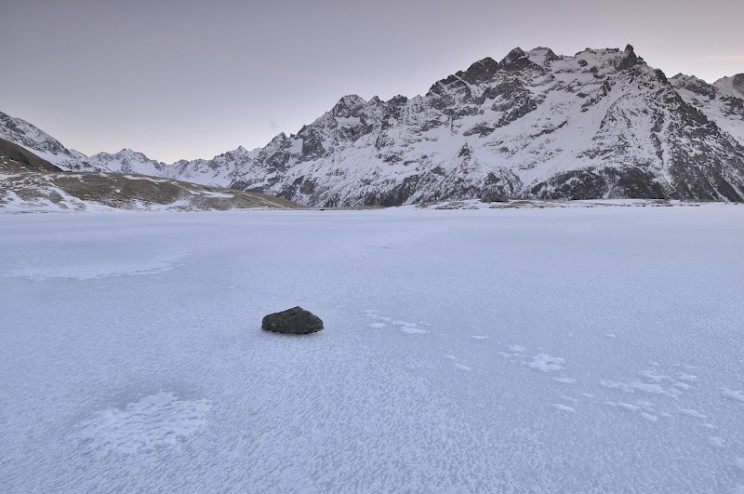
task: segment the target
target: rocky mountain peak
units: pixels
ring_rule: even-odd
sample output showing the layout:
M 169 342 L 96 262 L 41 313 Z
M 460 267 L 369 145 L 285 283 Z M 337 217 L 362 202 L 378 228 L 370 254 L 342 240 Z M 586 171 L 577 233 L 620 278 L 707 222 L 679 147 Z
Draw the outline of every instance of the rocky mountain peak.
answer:
M 552 62 L 562 59 L 549 48 L 545 47 L 537 47 L 527 52 L 527 54 L 530 60 L 535 64 L 541 66 L 546 67 L 550 66 Z
M 98 153 L 90 157 L 90 159 L 96 162 L 115 161 L 119 161 L 123 163 L 141 163 L 153 161 L 143 153 L 135 151 L 129 148 L 122 148 L 121 150 L 115 153 L 108 153 L 104 152 Z
M 364 99 L 357 95 L 348 95 L 341 98 L 332 109 L 331 114 L 335 117 L 350 118 L 348 117 L 358 116 L 367 104 L 367 103 Z
M 716 96 L 716 88 L 703 80 L 693 76 L 682 74 L 680 73 L 669 79 L 669 81 L 675 88 L 687 90 L 693 93 L 713 100 Z
M 225 158 L 229 160 L 235 160 L 244 158 L 248 156 L 250 152 L 246 148 L 241 145 L 235 149 L 224 153 L 220 156 Z
M 517 46 L 509 52 L 500 62 L 500 68 L 507 71 L 517 71 L 522 70 L 531 65 L 535 65 L 530 59 L 527 53 Z
M 713 83 L 716 88 L 726 96 L 744 100 L 744 72 L 730 77 L 724 77 Z
M 135 151 L 130 148 L 123 148 L 117 155 L 124 157 L 146 160 L 150 159 L 143 153 Z
M 628 44 L 625 48 L 624 55 L 620 61 L 617 66 L 618 70 L 627 70 L 633 67 L 644 63 L 643 59 L 635 54 L 634 49 L 632 45 Z
M 491 80 L 500 67 L 499 63 L 490 57 L 486 57 L 472 64 L 466 71 L 459 73 L 461 78 L 471 84 L 479 84 Z

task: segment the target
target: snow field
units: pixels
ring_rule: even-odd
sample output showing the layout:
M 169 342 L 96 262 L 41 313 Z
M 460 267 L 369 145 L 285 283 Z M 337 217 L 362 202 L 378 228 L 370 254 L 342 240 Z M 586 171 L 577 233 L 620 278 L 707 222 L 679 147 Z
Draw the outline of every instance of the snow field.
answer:
M 255 211 L 210 213 L 130 213 L 0 216 L 0 395 L 0 492 L 639 492 L 698 493 L 740 492 L 744 485 L 744 359 L 742 355 L 744 207 L 705 204 L 699 207 L 508 210 Z M 325 320 L 325 331 L 299 339 L 260 331 L 261 316 L 296 305 L 309 309 Z

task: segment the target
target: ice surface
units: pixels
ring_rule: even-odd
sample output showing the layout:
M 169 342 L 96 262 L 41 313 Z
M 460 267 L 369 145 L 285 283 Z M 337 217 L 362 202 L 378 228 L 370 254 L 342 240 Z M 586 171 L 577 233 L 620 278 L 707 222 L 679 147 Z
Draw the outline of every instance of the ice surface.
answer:
M 703 205 L 699 207 L 436 210 L 408 208 L 372 211 L 256 211 L 209 213 L 101 213 L 0 216 L 0 492 L 10 494 L 36 492 L 275 492 L 714 493 L 741 492 L 744 487 L 744 360 L 740 338 L 744 320 L 744 206 Z M 324 331 L 305 337 L 270 334 L 259 329 L 262 316 L 298 304 L 324 319 Z

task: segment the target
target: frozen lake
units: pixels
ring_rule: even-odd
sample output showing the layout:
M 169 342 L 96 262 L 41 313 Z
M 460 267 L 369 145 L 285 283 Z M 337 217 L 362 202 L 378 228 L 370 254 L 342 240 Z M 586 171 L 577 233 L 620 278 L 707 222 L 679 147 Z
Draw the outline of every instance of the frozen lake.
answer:
M 744 206 L 712 205 L 697 207 L 615 207 L 515 210 L 250 211 L 213 213 L 95 213 L 60 215 L 0 215 L 0 491 L 7 494 L 45 492 L 241 492 L 646 493 L 744 493 Z M 303 338 L 271 334 L 259 329 L 262 315 L 300 305 L 323 318 L 326 330 Z

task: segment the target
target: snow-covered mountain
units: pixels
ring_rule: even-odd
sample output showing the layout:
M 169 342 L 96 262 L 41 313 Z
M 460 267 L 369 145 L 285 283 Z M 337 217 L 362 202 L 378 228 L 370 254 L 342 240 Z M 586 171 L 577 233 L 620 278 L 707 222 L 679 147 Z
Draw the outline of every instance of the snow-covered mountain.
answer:
M 559 56 L 547 48 L 515 49 L 499 62 L 488 57 L 434 84 L 424 97 L 365 100 L 357 96 L 345 96 L 331 110 L 293 135 L 278 134 L 266 147 L 250 152 L 240 149 L 208 161 L 177 164 L 176 177 L 206 183 L 223 183 L 236 188 L 266 192 L 311 205 L 391 205 L 448 199 L 517 197 L 576 198 L 657 197 L 744 201 L 744 101 L 734 94 L 741 77 L 711 85 L 682 75 L 670 80 L 660 71 L 648 66 L 629 46 L 624 49 L 585 50 L 571 57 Z
M 743 201 L 744 193 L 744 73 L 711 84 L 684 74 L 668 79 L 662 72 L 647 65 L 629 45 L 624 49 L 585 50 L 573 56 L 558 56 L 549 48 L 515 49 L 498 62 L 488 57 L 433 84 L 427 94 L 409 99 L 399 95 L 387 101 L 345 95 L 331 110 L 293 135 L 280 134 L 264 147 L 250 151 L 240 147 L 209 160 L 180 161 L 168 166 L 129 150 L 84 158 L 89 165 L 106 170 L 146 174 L 271 194 L 314 206 L 390 205 L 451 199 L 520 197 L 527 198 L 668 198 Z
M 88 157 L 88 161 L 97 168 L 104 170 L 145 175 L 167 177 L 169 168 L 165 163 L 155 161 L 149 158 L 141 152 L 137 152 L 130 149 L 123 149 L 116 153 L 110 153 L 102 152 Z

